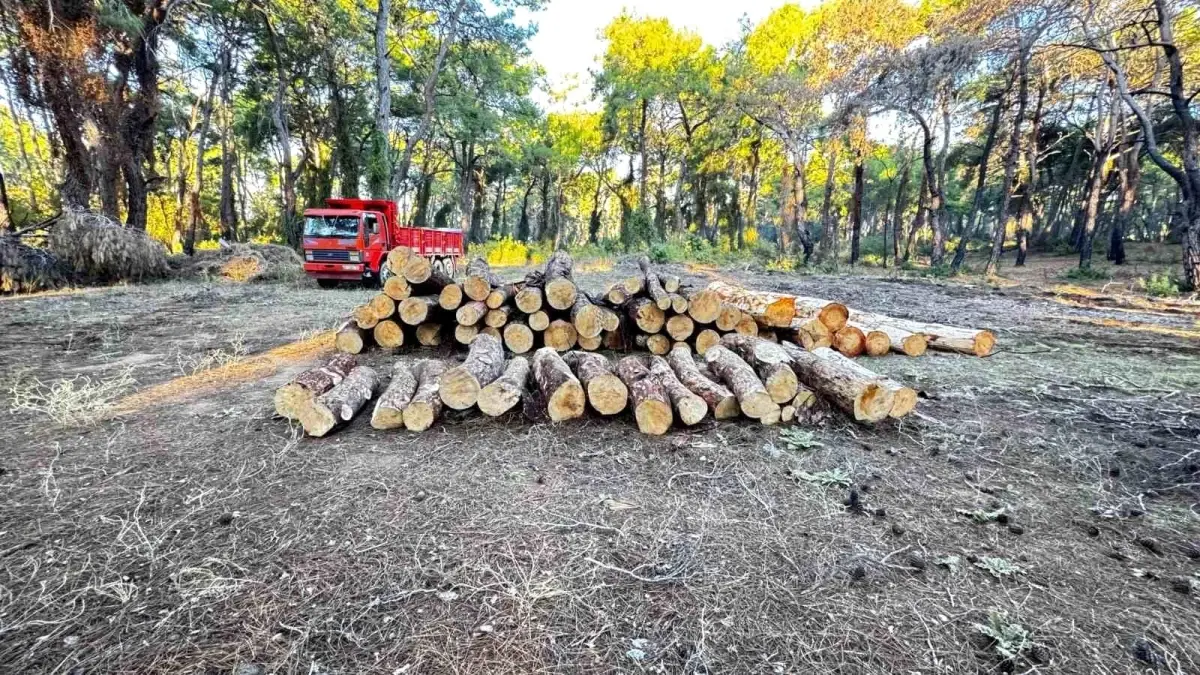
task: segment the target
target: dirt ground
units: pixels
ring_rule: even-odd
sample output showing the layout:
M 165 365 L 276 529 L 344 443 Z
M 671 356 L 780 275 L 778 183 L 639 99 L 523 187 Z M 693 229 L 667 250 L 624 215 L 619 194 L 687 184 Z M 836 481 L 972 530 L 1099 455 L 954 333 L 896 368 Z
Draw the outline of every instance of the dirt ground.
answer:
M 1000 351 L 986 359 L 942 354 L 874 359 L 867 365 L 921 389 L 920 415 L 870 429 L 836 416 L 798 436 L 745 421 L 678 430 L 663 438 L 640 437 L 629 418 L 532 426 L 517 414 L 496 420 L 451 413 L 425 435 L 375 432 L 362 417 L 328 439 L 307 439 L 271 414 L 271 392 L 318 355 L 306 346 L 369 292 L 288 285 L 160 284 L 0 300 L 0 672 L 25 673 L 831 673 L 1200 673 L 1200 312 L 1194 304 L 1138 305 L 1024 285 L 1004 289 L 922 281 L 678 268 L 696 281 L 723 276 L 762 288 L 793 290 L 895 315 L 996 329 Z M 627 262 L 581 276 L 594 289 L 633 270 Z M 997 643 L 978 629 L 990 623 L 1006 637 Z M 385 368 L 395 357 L 376 353 L 367 360 Z M 93 422 L 114 401 L 122 413 Z

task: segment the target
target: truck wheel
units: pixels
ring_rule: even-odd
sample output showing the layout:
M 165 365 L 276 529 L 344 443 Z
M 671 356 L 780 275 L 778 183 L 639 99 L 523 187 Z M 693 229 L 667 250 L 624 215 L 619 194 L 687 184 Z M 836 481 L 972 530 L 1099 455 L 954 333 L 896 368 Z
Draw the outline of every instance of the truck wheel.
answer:
M 332 289 L 337 287 L 339 283 L 338 280 L 332 279 L 317 279 L 317 283 L 320 288 L 325 289 Z

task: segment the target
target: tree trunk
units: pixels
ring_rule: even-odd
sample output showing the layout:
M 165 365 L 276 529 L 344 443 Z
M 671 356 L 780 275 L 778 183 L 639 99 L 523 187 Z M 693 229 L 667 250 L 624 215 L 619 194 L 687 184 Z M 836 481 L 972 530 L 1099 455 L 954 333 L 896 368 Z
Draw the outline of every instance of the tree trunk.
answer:
M 781 405 L 788 403 L 795 397 L 798 390 L 798 382 L 793 371 L 787 364 L 790 359 L 779 345 L 764 339 L 735 333 L 723 336 L 721 345 L 734 352 L 753 368 L 761 380 L 772 401 Z
M 733 418 L 740 414 L 740 406 L 737 399 L 729 389 L 703 375 L 692 358 L 690 350 L 687 345 L 677 345 L 668 353 L 667 362 L 682 384 L 704 401 L 716 420 Z
M 221 87 L 221 176 L 219 206 L 221 237 L 230 242 L 238 242 L 238 215 L 235 201 L 234 182 L 237 160 L 235 141 L 231 138 L 233 122 L 233 95 L 234 76 L 231 57 L 231 49 L 227 44 L 221 54 L 223 77 Z
M 616 373 L 628 389 L 634 412 L 635 419 L 641 432 L 648 435 L 662 435 L 668 431 L 673 421 L 673 413 L 669 398 L 663 384 L 657 379 L 650 376 L 650 372 L 640 358 L 635 356 L 628 356 L 617 362 Z
M 383 430 L 399 428 L 403 426 L 403 410 L 408 406 L 416 392 L 418 381 L 416 375 L 407 361 L 397 361 L 393 366 L 390 381 L 387 387 L 378 398 L 371 419 L 371 426 L 376 429 Z
M 977 168 L 976 185 L 972 203 L 967 220 L 960 234 L 960 242 L 951 265 L 951 270 L 956 274 L 960 269 L 967 253 L 966 242 L 971 234 L 975 231 L 985 195 L 986 181 L 990 157 L 995 144 L 1004 105 L 1004 97 L 1000 96 L 995 102 L 985 136 L 985 140 L 981 153 L 980 161 Z
M 894 395 L 883 386 L 879 377 L 867 377 L 855 366 L 852 360 L 827 348 L 818 348 L 810 353 L 791 343 L 784 342 L 780 345 L 791 359 L 790 363 L 800 382 L 816 391 L 823 397 L 848 414 L 856 421 L 866 423 L 878 422 L 887 418 L 894 404 Z
M 325 393 L 341 382 L 357 365 L 357 359 L 352 355 L 340 352 L 334 354 L 328 361 L 321 365 L 302 372 L 287 384 L 276 390 L 274 400 L 276 414 L 287 419 L 298 420 L 300 410 L 311 403 L 316 397 Z
M 832 212 L 832 204 L 835 185 L 835 172 L 838 153 L 838 146 L 836 142 L 831 142 L 829 152 L 826 158 L 826 175 L 821 213 L 822 223 L 822 233 L 818 248 L 820 257 L 826 261 L 832 252 L 832 265 L 836 268 L 838 263 L 838 236 L 836 219 Z
M 649 377 L 654 378 L 662 387 L 671 402 L 680 421 L 687 426 L 692 426 L 700 422 L 708 415 L 708 405 L 705 400 L 686 387 L 675 374 L 666 360 L 661 356 L 651 356 L 648 360 Z
M 392 154 L 390 141 L 391 103 L 391 59 L 388 46 L 388 34 L 392 9 L 391 0 L 379 0 L 375 21 L 374 39 L 375 95 L 374 126 L 372 135 L 370 167 L 368 173 L 369 189 L 372 197 L 378 199 L 391 198 L 390 188 Z
M 204 155 L 207 149 L 207 141 L 215 97 L 222 75 L 221 68 L 216 68 L 213 73 L 213 77 L 206 94 L 201 116 L 201 121 L 196 146 L 195 178 L 191 185 L 188 200 L 190 212 L 189 227 L 184 243 L 184 253 L 189 256 L 194 254 L 197 232 L 202 226 L 205 239 L 208 233 L 202 210 L 201 199 L 203 183 Z
M 992 246 L 988 262 L 985 267 L 985 276 L 993 276 L 998 272 L 999 262 L 1003 249 L 1019 158 L 1022 136 L 1021 132 L 1028 101 L 1028 68 L 1032 45 L 1026 46 L 1022 44 L 1017 55 L 1017 69 L 1016 80 L 1018 87 L 1016 107 L 1004 165 L 1004 176 L 1001 188 L 1001 202 L 998 213 L 997 224 L 993 235 Z
M 796 200 L 794 166 L 785 155 L 780 184 L 780 224 L 778 240 L 779 250 L 782 255 L 790 255 L 794 249 L 795 243 L 792 239 L 792 234 L 796 229 Z
M 850 262 L 851 266 L 857 265 L 860 254 L 860 246 L 863 216 L 862 212 L 865 187 L 865 167 L 861 156 L 856 159 L 853 171 L 853 189 L 851 205 L 851 241 Z
M 892 255 L 893 263 L 896 267 L 900 267 L 900 240 L 903 230 L 902 220 L 904 213 L 907 209 L 907 192 L 911 177 L 911 166 L 906 156 L 900 161 L 899 172 L 899 182 L 897 187 L 892 222 Z
M 440 379 L 447 369 L 446 364 L 441 361 L 432 359 L 424 359 L 413 365 L 412 372 L 417 381 L 417 387 L 403 414 L 403 423 L 407 430 L 416 432 L 425 431 L 431 427 L 443 409 L 443 403 L 440 396 Z

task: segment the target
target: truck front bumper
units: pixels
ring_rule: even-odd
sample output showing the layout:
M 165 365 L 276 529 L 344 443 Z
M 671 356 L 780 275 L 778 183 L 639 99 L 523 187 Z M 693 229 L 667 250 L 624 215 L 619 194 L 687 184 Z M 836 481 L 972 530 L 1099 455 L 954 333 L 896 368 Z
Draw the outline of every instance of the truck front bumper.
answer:
M 363 278 L 365 267 L 363 263 L 328 263 L 306 262 L 302 266 L 306 274 L 316 279 L 329 279 L 349 281 L 358 281 Z

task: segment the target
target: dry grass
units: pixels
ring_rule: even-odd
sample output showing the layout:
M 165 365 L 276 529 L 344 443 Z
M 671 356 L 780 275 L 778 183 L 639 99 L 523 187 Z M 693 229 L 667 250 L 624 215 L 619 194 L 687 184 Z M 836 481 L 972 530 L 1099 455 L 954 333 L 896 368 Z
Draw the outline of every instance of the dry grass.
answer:
M 1200 672 L 1200 605 L 1181 589 L 1197 570 L 1186 546 L 1200 540 L 1195 439 L 1200 432 L 1200 368 L 1181 338 L 1068 322 L 1056 313 L 1101 318 L 1104 312 L 953 286 L 781 276 L 753 277 L 760 285 L 799 289 L 871 309 L 1000 328 L 1003 351 L 985 360 L 945 355 L 876 358 L 870 366 L 922 389 L 921 416 L 866 429 L 838 418 L 786 435 L 750 422 L 707 425 L 655 439 L 638 436 L 630 419 L 590 419 L 554 426 L 450 412 L 428 434 L 377 433 L 362 418 L 327 439 L 302 439 L 295 428 L 270 417 L 270 392 L 321 351 L 308 342 L 293 344 L 270 365 L 257 356 L 140 391 L 126 415 L 73 431 L 19 427 L 0 410 L 0 495 L 0 662 L 15 672 L 212 673 L 252 664 L 274 673 L 762 672 L 767 673 L 1054 673 Z M 248 350 L 324 326 L 361 294 L 178 285 L 12 303 L 7 334 L 39 339 L 45 325 L 22 321 L 64 314 L 95 333 L 114 321 L 131 327 L 120 342 L 77 339 L 70 353 L 0 343 L 0 359 L 28 358 L 38 377 L 102 354 L 185 348 L 227 349 L 230 336 L 244 331 Z M 176 364 L 164 357 L 145 377 L 172 378 Z M 303 311 L 321 315 L 307 326 L 285 323 Z M 392 357 L 368 353 L 368 364 L 385 368 Z M 149 319 L 188 316 L 189 324 Z
M 19 378 L 7 388 L 11 411 L 18 414 L 32 413 L 43 416 L 62 426 L 75 426 L 95 424 L 104 419 L 114 410 L 116 402 L 135 385 L 131 370 L 126 369 L 116 376 L 105 378 L 80 375 L 47 383 L 34 378 L 24 379 Z

